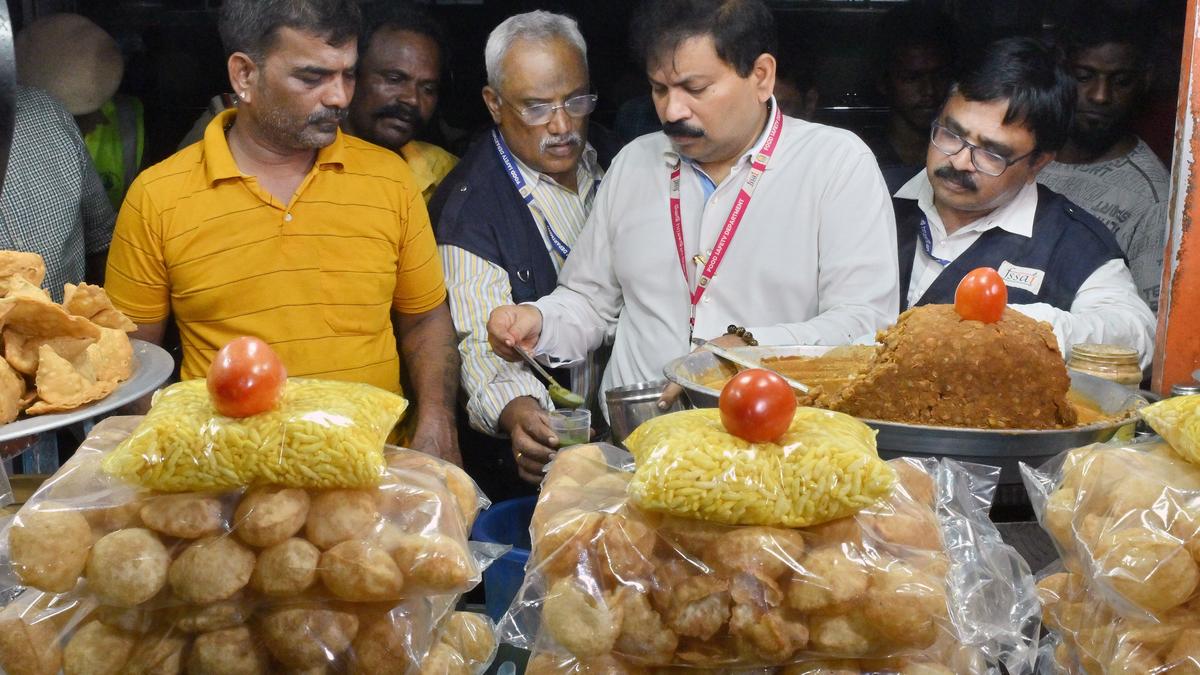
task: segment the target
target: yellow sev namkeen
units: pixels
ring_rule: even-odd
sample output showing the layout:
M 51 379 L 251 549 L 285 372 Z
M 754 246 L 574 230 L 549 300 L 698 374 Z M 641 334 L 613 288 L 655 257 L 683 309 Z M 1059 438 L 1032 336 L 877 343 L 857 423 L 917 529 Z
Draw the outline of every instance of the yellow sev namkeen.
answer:
M 274 410 L 244 418 L 223 417 L 214 410 L 203 378 L 177 383 L 157 393 L 151 410 L 135 432 L 102 461 L 105 472 L 152 489 L 171 492 L 224 489 L 259 484 L 315 488 L 361 488 L 379 485 L 385 466 L 383 447 L 387 436 L 408 405 L 406 400 L 397 395 L 365 384 L 295 378 L 288 380 L 280 405 Z
M 852 417 L 836 412 L 801 407 L 796 410 L 790 429 L 775 442 L 754 444 L 728 433 L 721 425 L 719 409 L 689 410 L 655 418 L 643 424 L 625 441 L 638 466 L 630 486 L 630 497 L 640 508 L 726 524 L 804 527 L 851 515 L 888 495 L 896 476 L 891 468 L 877 456 L 873 430 Z

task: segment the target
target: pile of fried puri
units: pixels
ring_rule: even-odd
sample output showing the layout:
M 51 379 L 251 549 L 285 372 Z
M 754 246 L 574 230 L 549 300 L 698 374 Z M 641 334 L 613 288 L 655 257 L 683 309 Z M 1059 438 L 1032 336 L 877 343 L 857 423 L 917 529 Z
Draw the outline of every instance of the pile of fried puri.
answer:
M 1042 523 L 1060 550 L 1062 565 L 1050 570 L 1038 584 L 1043 606 L 1044 624 L 1060 638 L 1053 655 L 1060 672 L 1096 674 L 1170 674 L 1200 673 L 1200 527 L 1200 468 L 1183 459 L 1169 444 L 1155 439 L 1126 446 L 1097 444 L 1072 450 L 1036 471 L 1026 468 L 1026 480 Z
M 626 490 L 632 474 L 622 468 L 621 451 L 609 446 L 586 445 L 560 452 L 549 469 L 531 524 L 533 549 L 525 583 L 501 625 L 501 638 L 533 650 L 527 672 L 531 675 L 555 673 L 650 673 L 669 666 L 724 670 L 786 667 L 785 673 L 856 673 L 882 670 L 945 675 L 985 672 L 981 653 L 958 634 L 948 615 L 949 559 L 935 512 L 935 487 L 928 464 L 915 460 L 892 460 L 898 482 L 889 497 L 854 515 L 803 529 L 761 526 L 729 526 L 639 510 L 629 502 Z
M 46 270 L 43 259 L 35 253 L 0 251 L 0 333 L 4 355 L 0 362 L 0 423 L 12 422 L 23 412 L 32 415 L 68 411 L 107 396 L 132 373 L 132 347 L 126 334 L 137 328 L 126 316 L 113 307 L 103 288 L 84 283 L 65 285 L 63 304 L 56 304 L 41 286 Z
M 460 469 L 422 454 L 402 449 L 387 455 L 388 467 L 379 488 L 319 490 L 265 486 L 211 493 L 154 493 L 106 475 L 100 469 L 101 458 L 129 434 L 138 418 L 109 418 L 98 425 L 73 458 L 0 531 L 9 555 L 0 576 L 16 576 L 25 591 L 0 613 L 0 665 L 9 675 L 65 673 L 430 673 L 464 675 L 481 672 L 493 657 L 496 644 L 493 626 L 481 615 L 451 612 L 460 594 L 478 584 L 481 566 L 467 544 L 467 534 L 482 501 L 475 485 Z

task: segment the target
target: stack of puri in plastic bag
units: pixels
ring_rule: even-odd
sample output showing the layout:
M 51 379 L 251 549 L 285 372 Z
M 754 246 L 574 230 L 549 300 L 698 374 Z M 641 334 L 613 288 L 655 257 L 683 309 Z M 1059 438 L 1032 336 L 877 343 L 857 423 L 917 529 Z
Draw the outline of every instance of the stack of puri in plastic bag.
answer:
M 66 673 L 429 673 L 464 675 L 482 672 L 494 657 L 495 629 L 485 616 L 452 611 L 461 593 L 477 585 L 488 556 L 466 540 L 471 523 L 485 500 L 465 473 L 450 464 L 404 449 L 385 447 L 383 442 L 403 409 L 403 398 L 361 385 L 330 383 L 304 393 L 308 383 L 292 379 L 277 411 L 240 419 L 221 417 L 197 400 L 204 381 L 181 383 L 159 393 L 147 418 L 111 418 L 97 425 L 76 454 L 0 529 L 0 582 L 17 597 L 0 612 L 0 667 L 10 675 Z M 282 485 L 264 476 L 291 476 Z M 171 491 L 148 489 L 169 484 Z
M 1200 673 L 1200 468 L 1192 462 L 1198 455 L 1200 397 L 1178 397 L 1144 408 L 1142 415 L 1162 437 L 1126 444 L 1114 443 L 1085 446 L 1060 455 L 1038 469 L 1023 467 L 1024 477 L 1040 521 L 1059 549 L 1061 562 L 1044 571 L 1038 584 L 1044 623 L 1055 635 L 1057 644 L 1045 665 L 1046 672 L 1142 675 Z
M 655 419 L 626 440 L 634 456 L 607 445 L 583 445 L 560 452 L 550 465 L 531 523 L 532 553 L 522 588 L 500 624 L 501 639 L 532 651 L 527 673 L 645 673 L 684 668 L 681 672 L 779 671 L 791 674 L 894 672 L 909 674 L 996 673 L 1002 661 L 1011 672 L 1029 672 L 1037 647 L 1037 602 L 1032 577 L 1017 554 L 1002 542 L 985 515 L 997 476 L 991 468 L 928 460 L 878 460 L 869 428 L 847 429 L 865 445 L 858 460 L 820 469 L 789 504 L 732 510 L 714 502 L 781 478 L 762 475 L 763 468 L 813 459 L 798 430 L 810 409 L 800 408 L 792 432 L 778 442 L 753 444 L 723 435 L 693 411 Z M 843 505 L 882 486 L 881 496 L 850 509 L 849 514 L 800 528 L 769 523 L 771 511 L 783 519 L 810 512 L 804 500 L 828 506 L 826 491 L 841 493 Z M 702 426 L 701 442 L 681 432 L 654 428 L 682 423 Z M 820 441 L 847 452 L 855 441 L 830 433 Z M 845 414 L 817 411 L 835 425 L 860 425 Z M 678 497 L 682 513 L 663 508 L 665 490 Z M 757 524 L 736 525 L 738 511 Z M 693 516 L 718 513 L 722 523 Z M 689 502 L 685 497 L 694 488 L 702 498 Z

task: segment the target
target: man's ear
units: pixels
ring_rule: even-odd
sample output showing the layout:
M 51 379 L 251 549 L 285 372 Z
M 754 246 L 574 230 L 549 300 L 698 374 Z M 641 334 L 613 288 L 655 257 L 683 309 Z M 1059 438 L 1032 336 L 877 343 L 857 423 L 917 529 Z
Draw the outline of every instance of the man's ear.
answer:
M 257 85 L 261 74 L 258 66 L 250 56 L 242 52 L 234 52 L 229 58 L 227 64 L 229 79 L 235 94 L 242 101 L 249 102 L 253 91 Z
M 769 100 L 774 90 L 777 63 L 775 59 L 770 53 L 763 53 L 755 60 L 750 74 L 750 78 L 754 85 L 760 103 L 764 103 Z
M 1056 158 L 1057 152 L 1041 152 L 1030 158 L 1032 172 L 1029 181 L 1031 183 L 1035 181 L 1038 174 L 1046 166 Z
M 482 88 L 482 96 L 485 104 L 495 124 L 499 124 L 501 120 L 501 115 L 500 108 L 502 104 L 498 92 L 489 85 Z

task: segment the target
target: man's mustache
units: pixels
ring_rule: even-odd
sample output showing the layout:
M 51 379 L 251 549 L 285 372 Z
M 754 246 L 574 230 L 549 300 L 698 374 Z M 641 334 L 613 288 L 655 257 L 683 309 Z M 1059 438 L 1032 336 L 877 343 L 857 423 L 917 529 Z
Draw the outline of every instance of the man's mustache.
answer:
M 950 165 L 945 165 L 935 170 L 934 175 L 940 178 L 956 184 L 965 189 L 972 191 L 976 191 L 977 187 L 973 177 L 970 173 L 959 170 Z
M 415 127 L 419 125 L 422 121 L 418 110 L 415 106 L 401 102 L 396 102 L 384 106 L 378 109 L 375 113 L 375 118 L 394 118 Z
M 344 108 L 327 108 L 323 111 L 311 114 L 307 119 L 307 124 L 312 125 L 332 124 L 339 125 L 346 118 L 348 111 Z
M 705 136 L 704 130 L 697 127 L 690 126 L 686 122 L 682 121 L 671 121 L 662 123 L 662 128 L 665 134 L 670 137 L 675 137 L 698 138 Z
M 551 145 L 581 145 L 583 140 L 580 134 L 576 132 L 570 132 L 562 135 L 551 135 L 544 138 L 540 141 L 540 151 L 544 153 Z

